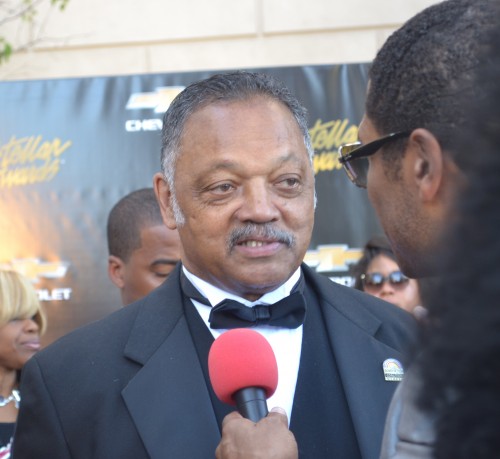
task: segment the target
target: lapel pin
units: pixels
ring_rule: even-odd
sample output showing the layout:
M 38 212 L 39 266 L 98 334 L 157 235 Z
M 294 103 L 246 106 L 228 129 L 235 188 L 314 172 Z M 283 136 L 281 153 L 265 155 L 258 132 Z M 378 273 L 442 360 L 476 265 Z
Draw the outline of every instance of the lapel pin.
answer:
M 398 382 L 402 380 L 404 375 L 404 370 L 402 364 L 398 360 L 390 358 L 391 359 L 386 359 L 383 363 L 383 369 L 385 381 L 394 381 Z

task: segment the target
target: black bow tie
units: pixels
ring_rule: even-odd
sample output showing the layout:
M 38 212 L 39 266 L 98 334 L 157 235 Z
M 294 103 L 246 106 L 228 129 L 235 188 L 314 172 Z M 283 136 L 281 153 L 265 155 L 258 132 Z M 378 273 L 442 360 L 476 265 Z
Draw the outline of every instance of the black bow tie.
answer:
M 302 277 L 292 291 L 291 295 L 271 305 L 258 305 L 251 307 L 246 306 L 234 300 L 226 299 L 212 307 L 209 318 L 210 328 L 215 329 L 223 329 L 244 328 L 253 327 L 261 325 L 270 325 L 285 328 L 295 329 L 304 323 L 306 308 L 304 295 L 296 289 L 303 287 Z M 181 271 L 181 286 L 184 293 L 189 297 L 206 305 L 211 306 L 210 302 L 191 284 L 185 275 Z
M 209 318 L 210 327 L 217 329 L 222 328 L 226 329 L 254 327 L 260 325 L 271 325 L 279 327 L 294 329 L 299 327 L 304 321 L 305 315 L 305 301 L 303 296 L 299 291 L 273 304 L 269 305 L 257 305 L 250 307 L 244 305 L 234 300 L 226 299 L 221 302 L 212 308 Z

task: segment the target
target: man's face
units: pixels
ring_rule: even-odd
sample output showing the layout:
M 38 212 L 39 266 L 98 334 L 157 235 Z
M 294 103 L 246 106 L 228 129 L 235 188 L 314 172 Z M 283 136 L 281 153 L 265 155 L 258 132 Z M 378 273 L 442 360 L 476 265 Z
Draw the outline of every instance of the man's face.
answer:
M 411 165 L 406 155 L 401 151 L 403 158 L 401 162 L 401 169 L 398 174 L 388 173 L 388 169 L 391 165 L 385 164 L 381 150 L 373 155 L 369 157 L 369 168 L 367 178 L 367 189 L 369 198 L 377 214 L 384 231 L 389 240 L 401 270 L 409 277 L 419 277 L 427 275 L 423 267 L 426 256 L 425 249 L 427 244 L 423 237 L 425 232 L 423 220 L 420 215 L 420 207 L 416 186 L 411 180 Z M 369 118 L 365 116 L 360 123 L 358 137 L 364 145 L 379 138 L 383 135 L 377 131 Z
M 181 253 L 179 236 L 177 232 L 167 228 L 162 224 L 154 226 L 144 227 L 141 231 L 141 246 L 137 249 L 133 251 L 127 262 L 123 262 L 120 273 L 122 285 L 121 286 L 122 298 L 124 305 L 129 304 L 145 296 L 160 285 L 166 278 L 174 268 L 176 263 L 180 258 Z
M 216 286 L 252 300 L 284 283 L 301 263 L 309 244 L 313 226 L 314 202 L 314 177 L 302 134 L 292 114 L 282 104 L 260 97 L 249 100 L 209 105 L 191 115 L 185 126 L 175 173 L 175 190 L 179 206 L 185 217 L 185 223 L 179 230 L 183 247 L 183 263 L 194 274 Z M 158 196 L 168 208 L 169 201 L 168 188 L 164 181 L 158 179 Z M 167 211 L 167 219 L 175 227 L 171 213 Z

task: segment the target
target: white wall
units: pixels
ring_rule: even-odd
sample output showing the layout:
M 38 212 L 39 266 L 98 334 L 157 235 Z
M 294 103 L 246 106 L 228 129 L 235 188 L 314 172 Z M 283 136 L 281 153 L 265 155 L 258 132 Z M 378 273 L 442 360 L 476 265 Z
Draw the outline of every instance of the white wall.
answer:
M 7 64 L 0 65 L 0 80 L 9 80 L 173 72 L 180 71 L 362 62 L 370 61 L 390 33 L 417 12 L 438 1 L 434 0 L 171 0 L 70 0 L 65 12 L 51 11 L 42 34 L 44 39 L 32 50 L 14 55 Z M 20 41 L 34 31 L 10 26 L 1 31 L 13 42 Z M 46 17 L 42 12 L 39 16 L 40 21 Z

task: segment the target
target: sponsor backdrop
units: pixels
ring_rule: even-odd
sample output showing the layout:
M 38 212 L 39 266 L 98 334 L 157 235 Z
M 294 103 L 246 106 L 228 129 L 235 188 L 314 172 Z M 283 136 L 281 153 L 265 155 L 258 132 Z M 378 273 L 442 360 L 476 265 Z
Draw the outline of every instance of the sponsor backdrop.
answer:
M 8 82 L 0 83 L 0 264 L 20 271 L 32 279 L 49 315 L 49 329 L 42 343 L 47 344 L 76 327 L 102 317 L 121 307 L 119 293 L 107 277 L 106 221 L 109 210 L 124 195 L 138 188 L 152 186 L 152 175 L 160 169 L 160 136 L 163 114 L 173 97 L 185 86 L 215 72 L 138 75 L 112 77 Z M 347 267 L 361 255 L 359 249 L 370 236 L 381 231 L 364 190 L 358 189 L 349 183 L 337 160 L 336 153 L 339 144 L 356 140 L 358 124 L 363 112 L 368 64 L 273 68 L 257 69 L 280 78 L 309 110 L 310 129 L 315 150 L 314 167 L 316 175 L 318 199 L 315 228 L 306 262 L 334 280 L 348 283 Z

